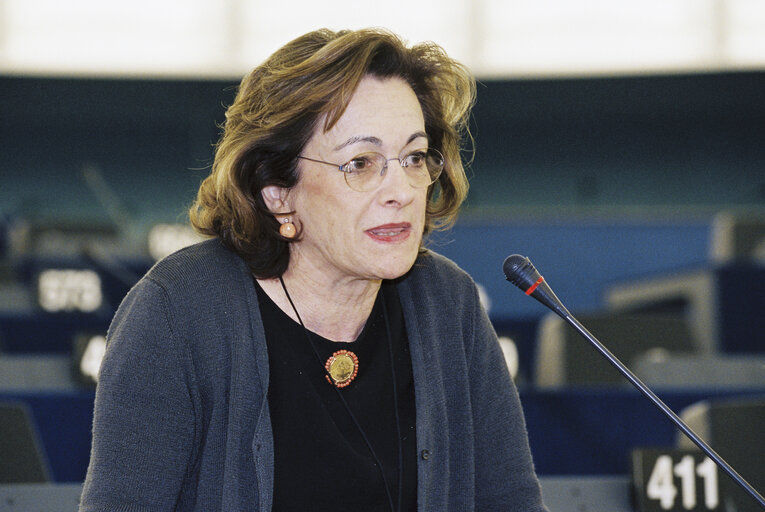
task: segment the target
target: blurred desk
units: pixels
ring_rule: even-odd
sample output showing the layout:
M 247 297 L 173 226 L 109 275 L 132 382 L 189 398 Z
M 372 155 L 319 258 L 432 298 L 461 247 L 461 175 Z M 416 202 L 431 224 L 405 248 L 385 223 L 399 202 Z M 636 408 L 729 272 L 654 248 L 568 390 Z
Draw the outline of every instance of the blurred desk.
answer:
M 679 431 L 669 419 L 638 391 L 630 388 L 596 387 L 581 389 L 564 388 L 553 390 L 521 389 L 520 394 L 526 418 L 531 448 L 537 472 L 544 476 L 569 475 L 613 475 L 628 474 L 630 470 L 630 452 L 634 447 L 674 446 Z M 689 405 L 706 399 L 737 396 L 765 396 L 765 386 L 754 389 L 653 389 L 661 400 L 676 413 Z
M 541 476 L 580 475 L 619 475 L 630 474 L 630 451 L 635 447 L 674 446 L 678 430 L 655 406 L 636 390 L 610 387 L 609 388 L 542 390 L 523 388 L 519 392 L 526 417 L 532 453 L 537 471 Z M 94 392 L 57 392 L 0 393 L 0 401 L 22 401 L 28 405 L 36 422 L 55 482 L 82 482 L 85 477 L 90 451 Z M 676 413 L 689 405 L 705 399 L 738 396 L 765 396 L 764 387 L 752 390 L 691 389 L 687 390 L 655 390 L 658 396 Z
M 590 511 L 631 512 L 629 501 L 629 478 L 625 476 L 590 476 L 586 477 L 541 477 L 542 490 L 545 502 L 551 512 L 586 512 Z M 26 484 L 0 485 L 0 512 L 77 512 L 82 486 L 78 482 L 68 484 Z
M 0 512 L 77 512 L 82 488 L 81 483 L 71 483 L 69 484 L 24 484 L 0 485 Z
M 628 476 L 563 476 L 559 477 L 540 477 L 544 501 L 550 512 L 632 512 L 630 501 L 630 480 Z

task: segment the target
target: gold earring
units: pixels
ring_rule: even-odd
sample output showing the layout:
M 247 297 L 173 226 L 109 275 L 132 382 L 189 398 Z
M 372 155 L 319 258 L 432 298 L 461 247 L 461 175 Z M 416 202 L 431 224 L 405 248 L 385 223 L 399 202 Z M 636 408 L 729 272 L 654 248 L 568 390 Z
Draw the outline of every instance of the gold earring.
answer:
M 291 222 L 289 218 L 285 218 L 281 221 L 284 222 L 280 225 L 279 230 L 280 235 L 285 238 L 290 239 L 294 238 L 296 234 L 296 229 L 295 225 Z

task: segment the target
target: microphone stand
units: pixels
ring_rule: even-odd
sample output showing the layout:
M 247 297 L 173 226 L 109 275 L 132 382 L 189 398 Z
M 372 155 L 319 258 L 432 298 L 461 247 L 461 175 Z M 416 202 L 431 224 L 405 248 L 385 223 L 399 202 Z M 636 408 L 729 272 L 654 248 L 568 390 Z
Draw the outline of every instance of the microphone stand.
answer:
M 612 353 L 569 312 L 547 284 L 528 258 L 518 255 L 511 255 L 504 261 L 503 268 L 507 280 L 519 287 L 528 295 L 533 297 L 561 317 L 589 342 L 631 383 L 658 408 L 692 441 L 727 474 L 765 509 L 765 499 L 718 454 L 702 439 L 647 386 L 625 365 Z

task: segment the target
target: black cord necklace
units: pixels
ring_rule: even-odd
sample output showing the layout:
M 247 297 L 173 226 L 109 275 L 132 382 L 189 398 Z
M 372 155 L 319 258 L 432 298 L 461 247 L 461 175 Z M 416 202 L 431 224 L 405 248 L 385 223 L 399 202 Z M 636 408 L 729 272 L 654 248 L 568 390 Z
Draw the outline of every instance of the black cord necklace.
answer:
M 305 326 L 288 292 L 282 276 L 279 279 L 283 290 L 299 322 L 318 361 L 324 369 L 327 378 L 334 388 L 337 394 L 362 437 L 380 472 L 391 512 L 401 511 L 401 507 L 403 480 L 402 462 L 403 458 L 396 377 L 392 338 L 385 297 L 381 290 L 382 307 L 386 328 L 389 356 L 391 368 L 394 408 L 396 421 L 398 454 L 398 485 L 397 502 L 395 506 L 392 494 L 382 464 L 366 434 L 351 409 L 341 391 L 342 387 L 349 384 L 351 379 L 342 385 L 338 385 L 335 377 L 330 370 L 329 361 L 325 364 L 314 344 L 310 332 Z M 358 361 L 356 361 L 356 370 L 358 367 Z

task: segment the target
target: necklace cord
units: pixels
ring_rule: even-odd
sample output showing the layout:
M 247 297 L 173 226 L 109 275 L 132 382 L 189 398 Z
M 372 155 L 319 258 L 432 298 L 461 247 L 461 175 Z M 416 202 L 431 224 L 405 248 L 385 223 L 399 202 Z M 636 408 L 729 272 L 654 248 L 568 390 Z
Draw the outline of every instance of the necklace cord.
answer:
M 397 433 L 398 457 L 398 486 L 397 507 L 394 507 L 393 499 L 390 490 L 381 462 L 374 450 L 366 434 L 339 388 L 333 384 L 335 391 L 362 437 L 377 466 L 383 481 L 387 498 L 392 512 L 401 511 L 402 487 L 402 461 L 403 457 L 402 453 L 400 421 L 398 407 L 397 388 L 390 328 L 384 294 L 381 297 L 384 314 L 393 382 L 393 394 Z M 331 382 L 335 381 L 322 362 L 321 357 L 312 340 L 309 331 L 305 326 L 286 287 L 282 276 L 279 277 L 282 288 L 301 326 L 318 361 Z

